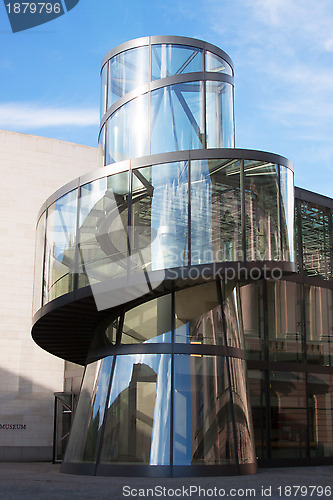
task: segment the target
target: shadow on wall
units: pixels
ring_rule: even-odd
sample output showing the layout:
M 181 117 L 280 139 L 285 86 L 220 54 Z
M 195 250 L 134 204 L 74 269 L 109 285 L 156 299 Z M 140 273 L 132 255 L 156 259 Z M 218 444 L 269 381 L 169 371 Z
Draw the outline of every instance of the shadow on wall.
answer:
M 0 461 L 51 461 L 53 448 L 54 402 L 54 388 L 35 382 L 27 377 L 22 376 L 0 368 Z

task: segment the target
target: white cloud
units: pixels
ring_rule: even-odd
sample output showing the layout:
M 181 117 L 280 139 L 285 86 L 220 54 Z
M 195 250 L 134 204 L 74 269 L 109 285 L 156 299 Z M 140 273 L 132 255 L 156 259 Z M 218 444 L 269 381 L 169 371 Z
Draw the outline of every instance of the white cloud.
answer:
M 261 116 L 269 120 L 294 129 L 294 134 L 300 137 L 313 127 L 315 137 L 319 129 L 325 139 L 330 141 L 333 131 L 333 106 L 332 102 L 333 86 L 333 69 L 332 62 L 333 40 L 333 0 L 288 0 L 235 0 L 231 2 L 222 1 L 216 11 L 216 1 L 208 0 L 214 14 L 210 18 L 210 24 L 220 41 L 216 43 L 223 48 L 227 42 L 226 49 L 234 60 L 236 72 L 236 94 L 243 102 L 252 101 L 252 106 L 257 108 Z
M 0 103 L 0 128 L 5 129 L 28 130 L 52 127 L 61 127 L 66 126 L 81 127 L 85 127 L 99 124 L 99 111 L 94 108 L 64 108 L 47 106 L 43 107 L 38 104 L 30 103 L 21 103 L 13 102 L 11 103 Z
M 320 53 L 328 55 L 333 49 L 333 35 L 332 31 L 333 19 L 333 4 L 332 0 L 276 0 L 223 0 L 217 3 L 216 0 L 207 0 L 206 19 L 214 33 L 221 37 L 221 45 L 231 47 L 234 55 L 238 56 L 244 60 L 253 61 L 253 57 L 264 60 L 269 50 L 273 57 L 310 57 Z
M 236 141 L 239 146 L 254 147 L 271 150 L 289 157 L 294 163 L 299 185 L 331 195 L 333 186 L 332 181 L 333 149 L 332 145 L 333 127 L 333 0 L 214 0 L 206 0 L 205 21 L 210 30 L 210 41 L 228 52 L 235 64 Z M 313 175 L 314 167 L 318 174 L 314 180 Z
M 252 16 L 262 24 L 258 27 L 265 29 L 269 28 L 273 30 L 272 35 L 273 39 L 279 39 L 283 47 L 287 46 L 291 40 L 294 40 L 296 50 L 300 41 L 310 50 L 320 50 L 329 51 L 333 50 L 332 41 L 333 8 L 331 0 L 318 0 L 314 3 L 313 0 L 238 0 L 238 3 L 242 4 L 248 9 L 252 9 Z
M 283 22 L 283 16 L 286 8 L 289 8 L 289 13 L 292 6 L 292 1 L 280 0 L 253 0 L 250 2 L 245 0 L 245 3 L 253 8 L 256 15 L 258 17 L 268 24 L 275 25 L 281 24 L 281 19 Z

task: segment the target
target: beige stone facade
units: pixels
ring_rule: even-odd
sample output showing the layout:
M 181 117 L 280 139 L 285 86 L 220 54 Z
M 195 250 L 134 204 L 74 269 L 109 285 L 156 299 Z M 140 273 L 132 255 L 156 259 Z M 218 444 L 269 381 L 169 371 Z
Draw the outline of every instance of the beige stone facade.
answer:
M 45 352 L 33 342 L 30 333 L 31 327 L 36 220 L 39 209 L 47 197 L 67 182 L 78 176 L 97 168 L 97 148 L 89 147 L 57 140 L 0 130 L 0 174 L 2 189 L 0 207 L 1 214 L 0 223 L 1 245 L 0 274 L 1 278 L 0 297 L 1 302 L 0 345 L 0 461 L 21 460 L 51 460 L 52 456 L 54 392 L 64 390 L 64 361 Z

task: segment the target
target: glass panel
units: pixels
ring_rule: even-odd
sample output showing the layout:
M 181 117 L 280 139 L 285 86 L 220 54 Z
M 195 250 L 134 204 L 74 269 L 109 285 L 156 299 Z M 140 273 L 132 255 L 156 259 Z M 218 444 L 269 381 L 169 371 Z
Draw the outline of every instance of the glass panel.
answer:
M 224 314 L 225 318 L 227 345 L 230 347 L 234 347 L 244 349 L 244 339 L 242 319 L 242 313 L 240 305 L 239 291 L 238 284 L 234 282 L 227 282 L 221 281 Z
M 152 166 L 134 170 L 133 175 L 132 216 L 132 228 L 135 228 L 132 237 L 132 268 L 140 267 L 153 270 L 177 267 L 187 265 L 188 217 L 188 171 L 187 162 L 180 162 Z
M 44 212 L 40 218 L 37 225 L 36 234 L 35 258 L 34 279 L 33 306 L 33 315 L 42 305 L 43 272 L 44 252 L 45 243 L 46 217 L 46 212 Z
M 144 156 L 148 154 L 148 96 L 145 94 L 130 101 L 117 110 L 108 120 L 107 125 L 106 164 L 108 164 L 132 158 Z
M 195 149 L 200 149 L 204 147 L 203 107 L 202 82 L 191 82 L 178 84 L 155 90 L 151 94 L 151 154 L 155 154 L 172 151 Z
M 78 190 L 75 189 L 62 197 L 49 207 L 47 218 L 47 230 L 44 277 L 45 282 L 44 297 L 44 304 L 52 300 L 73 290 L 73 278 L 75 270 L 75 253 L 76 235 L 77 213 L 77 204 Z
M 79 400 L 73 424 L 70 435 L 69 443 L 64 461 L 74 463 L 87 462 L 94 463 L 96 460 L 104 414 L 113 357 L 111 356 L 87 365 L 80 394 Z
M 310 421 L 309 425 L 310 431 L 310 457 L 333 457 L 333 431 L 332 427 L 333 415 L 333 375 L 329 374 L 320 374 L 316 373 L 308 375 L 308 386 L 309 408 Z
M 138 354 L 136 355 L 126 355 L 117 357 L 108 405 L 106 413 L 105 429 L 100 463 L 128 463 L 152 465 L 170 465 L 170 404 L 171 356 L 155 354 Z
M 310 203 L 301 201 L 301 216 L 303 255 L 303 269 L 304 273 L 310 276 L 319 276 L 328 279 L 332 276 L 330 258 L 330 232 L 332 232 L 331 219 L 331 215 L 329 209 Z
M 79 226 L 79 287 L 90 285 L 111 278 L 125 275 L 127 271 L 127 236 L 128 214 L 128 173 L 124 172 L 116 175 L 102 178 L 85 185 L 81 187 L 81 198 Z
M 233 358 L 229 357 L 231 381 L 231 386 L 233 401 L 233 407 L 237 437 L 238 459 L 240 464 L 255 463 L 255 455 L 254 440 L 251 415 L 248 398 L 246 366 L 245 360 Z
M 333 326 L 333 291 L 329 289 L 304 285 L 304 295 L 305 327 L 307 350 L 307 359 L 308 363 L 324 365 L 329 366 L 333 366 L 333 344 L 332 340 Z
M 206 51 L 205 59 L 206 61 L 206 71 L 210 72 L 223 73 L 232 76 L 233 74 L 231 66 L 224 60 L 220 57 L 208 51 Z
M 303 362 L 303 357 L 301 310 L 301 290 L 299 284 L 280 280 L 273 282 L 267 282 L 267 319 L 268 323 L 269 355 L 271 361 Z
M 152 300 L 126 312 L 122 332 L 121 343 L 125 344 L 140 343 L 156 343 L 171 342 L 171 294 Z
M 241 163 L 237 160 L 200 160 L 191 162 L 191 264 L 201 264 L 209 262 L 217 262 L 242 260 L 241 221 L 240 167 Z
M 264 333 L 264 308 L 263 297 L 262 282 L 248 284 L 240 287 L 240 296 L 241 300 L 244 335 L 245 346 L 247 358 L 253 360 L 265 360 L 266 352 Z
M 216 81 L 206 81 L 206 105 L 207 127 L 207 148 L 234 148 L 234 127 L 233 104 L 233 86 L 228 83 Z
M 202 50 L 194 47 L 172 45 L 168 44 L 164 44 L 160 45 L 152 45 L 152 80 L 174 75 L 185 73 L 203 71 L 202 62 Z
M 277 166 L 273 164 L 258 161 L 244 160 L 245 180 L 245 212 L 247 252 L 247 260 L 280 260 L 280 232 L 278 216 L 279 199 L 278 176 Z
M 108 105 L 110 106 L 121 97 L 132 90 L 149 81 L 149 46 L 145 46 L 128 50 L 117 55 L 109 61 L 109 92 Z
M 280 166 L 281 197 L 281 223 L 282 245 L 282 256 L 283 260 L 290 261 L 294 261 L 294 183 L 293 172 L 286 167 Z
M 175 343 L 205 344 L 224 345 L 224 339 L 222 325 L 221 308 L 218 302 L 216 286 L 215 282 L 199 285 L 201 286 L 192 287 L 176 292 L 175 297 L 175 312 L 176 316 L 175 327 Z
M 253 428 L 254 432 L 256 455 L 258 459 L 268 458 L 267 427 L 267 411 L 266 390 L 265 371 L 261 370 L 248 370 L 249 394 L 250 404 L 252 411 Z
M 101 74 L 101 103 L 100 114 L 100 118 L 102 118 L 105 113 L 107 109 L 107 87 L 108 67 L 108 63 L 106 63 L 103 67 Z
M 174 411 L 174 465 L 187 465 L 196 464 L 207 465 L 235 463 L 234 446 L 234 440 L 230 401 L 230 395 L 225 357 L 217 356 L 183 355 L 174 355 L 175 390 Z
M 306 456 L 307 431 L 307 413 L 306 406 L 305 377 L 304 373 L 271 371 L 270 388 L 271 428 L 271 436 L 272 458 L 300 458 Z

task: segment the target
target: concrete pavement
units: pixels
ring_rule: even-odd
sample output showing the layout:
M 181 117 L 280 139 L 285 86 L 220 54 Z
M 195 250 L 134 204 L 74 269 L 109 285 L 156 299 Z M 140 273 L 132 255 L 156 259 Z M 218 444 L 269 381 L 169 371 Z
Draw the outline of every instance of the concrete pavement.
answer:
M 333 487 L 333 466 L 325 466 L 292 468 L 260 469 L 258 474 L 250 476 L 224 477 L 150 479 L 152 478 L 119 478 L 82 476 L 63 474 L 59 472 L 60 466 L 49 463 L 0 463 L 0 500 L 57 500 L 68 499 L 111 500 L 138 498 L 189 498 L 193 499 L 212 498 L 254 498 L 261 499 L 268 498 L 275 500 L 298 498 L 326 499 L 332 497 Z

